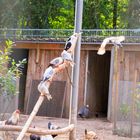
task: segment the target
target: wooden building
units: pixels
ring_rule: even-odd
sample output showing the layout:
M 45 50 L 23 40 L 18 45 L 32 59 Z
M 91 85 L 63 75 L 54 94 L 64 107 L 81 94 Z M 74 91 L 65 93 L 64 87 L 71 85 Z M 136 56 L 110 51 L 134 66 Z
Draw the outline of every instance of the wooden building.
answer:
M 103 115 L 109 119 L 107 120 L 112 120 L 113 105 L 114 99 L 114 91 L 115 91 L 113 79 L 114 75 L 113 63 L 114 61 L 114 55 L 111 45 L 107 45 L 107 52 L 102 56 L 97 55 L 97 51 L 100 46 L 100 44 L 87 43 L 83 43 L 81 47 L 80 77 L 79 78 L 79 87 L 78 108 L 85 104 L 89 104 L 92 116 L 94 116 L 97 112 L 99 115 Z M 31 112 L 39 96 L 39 93 L 37 89 L 37 86 L 40 81 L 45 70 L 50 61 L 55 57 L 59 57 L 64 47 L 64 43 L 51 43 L 29 42 L 17 42 L 13 52 L 13 56 L 16 60 L 20 60 L 27 57 L 27 64 L 24 69 L 23 74 L 20 80 L 19 85 L 18 107 L 23 113 L 28 114 Z M 45 116 L 58 117 L 69 117 L 70 91 L 71 87 L 69 75 L 71 74 L 71 69 L 67 69 L 62 72 L 57 74 L 54 79 L 53 83 L 51 84 L 50 91 L 52 95 L 53 99 L 51 101 L 45 100 L 42 105 L 37 115 Z M 140 49 L 139 44 L 124 44 L 123 48 L 118 49 L 118 59 L 119 75 L 119 79 L 123 84 L 127 81 L 131 81 L 133 78 L 133 74 L 135 69 L 139 69 L 140 65 Z M 139 77 L 137 80 L 140 81 Z M 127 86 L 124 90 L 126 91 Z

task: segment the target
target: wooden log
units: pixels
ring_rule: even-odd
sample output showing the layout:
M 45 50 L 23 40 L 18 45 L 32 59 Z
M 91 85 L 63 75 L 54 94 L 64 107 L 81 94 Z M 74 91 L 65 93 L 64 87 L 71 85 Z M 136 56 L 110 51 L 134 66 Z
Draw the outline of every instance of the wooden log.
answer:
M 28 128 L 28 129 L 26 133 L 32 133 L 38 135 L 51 135 L 58 134 L 58 135 L 67 133 L 73 130 L 74 128 L 74 124 L 72 124 L 68 126 L 60 129 L 54 130 L 45 130 L 45 128 L 30 128 L 32 127 Z M 23 126 L 19 126 L 7 125 L 2 125 L 4 126 L 0 125 L 0 131 L 16 131 L 20 132 L 22 130 Z
M 38 100 L 34 107 L 34 108 L 28 119 L 23 128 L 20 134 L 17 139 L 18 140 L 22 140 L 24 136 L 24 135 L 27 131 L 31 123 L 38 111 L 41 105 L 44 100 L 44 98 L 45 96 L 40 95 Z

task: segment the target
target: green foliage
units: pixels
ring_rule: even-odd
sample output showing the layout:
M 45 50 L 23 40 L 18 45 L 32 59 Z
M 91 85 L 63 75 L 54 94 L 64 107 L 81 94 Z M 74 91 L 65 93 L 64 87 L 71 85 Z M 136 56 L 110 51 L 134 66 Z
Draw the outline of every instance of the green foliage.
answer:
M 123 116 L 125 117 L 129 114 L 127 113 L 130 113 L 130 106 L 127 104 L 122 104 L 120 108 L 120 110 Z
M 74 2 L 72 1 L 67 2 L 63 0 L 63 6 L 60 7 L 59 11 L 60 12 L 55 14 L 57 15 L 51 16 L 49 18 L 49 23 L 51 28 L 56 29 L 73 29 L 74 27 Z
M 127 13 L 128 17 L 127 15 L 125 19 L 128 21 L 128 28 L 140 28 L 140 1 L 138 0 L 127 0 L 129 1 L 128 5 L 128 9 Z
M 74 18 L 75 0 L 40 0 L 42 1 L 36 0 L 1 0 L 0 3 L 0 27 L 3 28 L 38 28 L 43 29 L 41 28 L 64 29 L 69 29 L 74 28 Z M 139 17 L 140 9 L 140 4 L 139 0 L 84 0 L 83 21 L 83 29 L 95 29 L 100 28 L 98 29 L 120 28 L 139 28 L 140 24 L 140 15 Z
M 100 29 L 98 28 L 105 29 L 109 29 L 113 28 L 113 18 L 114 14 L 113 10 L 114 6 L 114 0 L 85 0 L 84 3 L 83 23 L 83 27 L 89 29 Z M 124 22 L 124 14 L 126 17 L 126 13 L 128 5 L 128 1 L 126 0 L 118 0 L 116 12 L 117 14 L 117 19 L 116 24 L 117 22 L 117 28 L 125 28 L 127 24 L 127 23 Z
M 0 0 L 0 14 L 1 12 L 0 17 L 0 28 L 5 28 L 3 27 L 10 28 L 15 28 L 19 27 L 20 23 L 19 23 L 22 16 L 23 11 L 24 7 L 23 9 L 23 5 L 22 1 L 18 0 Z
M 22 59 L 24 60 L 18 62 L 17 64 L 13 58 L 12 61 L 10 55 L 12 52 L 12 48 L 13 42 L 9 40 L 8 40 L 1 46 L 2 50 L 1 48 L 0 53 L 1 54 L 0 57 L 0 94 L 7 94 L 5 95 L 11 94 L 15 94 L 16 88 L 16 79 L 20 77 L 22 73 L 22 69 L 24 64 L 26 63 L 26 59 Z M 11 61 L 11 65 L 9 68 L 8 65 Z

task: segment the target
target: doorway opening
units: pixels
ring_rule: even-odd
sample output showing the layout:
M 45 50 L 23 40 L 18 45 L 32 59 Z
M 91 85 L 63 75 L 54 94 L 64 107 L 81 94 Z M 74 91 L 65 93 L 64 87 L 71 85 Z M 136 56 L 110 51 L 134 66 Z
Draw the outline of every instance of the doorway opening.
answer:
M 92 116 L 101 117 L 107 117 L 108 105 L 108 101 L 109 85 L 110 67 L 111 52 L 109 51 L 108 51 L 103 55 L 99 55 L 98 56 L 97 51 L 90 51 L 89 54 L 88 68 L 87 85 L 87 104 L 89 104 L 89 108 L 90 106 Z
M 28 61 L 28 57 L 29 50 L 27 49 L 13 49 L 12 52 L 11 56 L 18 64 L 18 61 L 20 61 L 24 59 L 26 59 L 27 61 L 27 62 L 22 69 L 22 74 L 19 80 L 19 88 L 18 103 L 18 108 L 22 113 L 24 110 L 24 103 L 25 93 L 26 79 L 27 73 L 27 69 L 28 63 L 27 65 Z

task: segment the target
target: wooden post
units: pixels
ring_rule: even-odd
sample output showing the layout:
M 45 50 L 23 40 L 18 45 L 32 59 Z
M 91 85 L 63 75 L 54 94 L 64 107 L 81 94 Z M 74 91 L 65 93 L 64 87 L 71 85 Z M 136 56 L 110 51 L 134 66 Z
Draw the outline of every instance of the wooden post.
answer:
M 25 137 L 24 136 L 27 131 L 29 127 L 32 122 L 32 121 L 37 113 L 41 105 L 44 100 L 45 96 L 41 95 L 40 95 L 38 100 L 34 107 L 34 108 L 28 119 L 23 128 L 20 134 L 17 139 L 17 140 L 21 140 Z
M 114 113 L 112 114 L 114 114 L 113 118 L 114 116 L 113 124 L 114 128 L 114 132 L 112 133 L 116 134 L 117 125 L 116 127 L 117 119 L 117 114 L 118 100 L 118 82 L 119 78 L 118 71 L 118 49 L 119 48 L 115 47 L 115 51 L 114 54 L 115 52 L 114 57 L 114 82 L 115 86 L 114 91 Z
M 134 98 L 136 90 L 137 74 L 137 70 L 135 70 L 134 74 L 134 78 L 133 89 L 131 99 L 131 117 L 129 118 L 131 118 L 130 122 L 131 120 L 130 125 L 130 136 L 132 139 L 133 133 L 133 128 L 134 114 Z
M 87 51 L 86 58 L 86 63 L 85 74 L 85 78 L 84 91 L 84 105 L 86 105 L 87 101 L 87 82 L 88 74 L 88 70 L 89 56 L 89 51 Z
M 112 121 L 113 120 L 112 115 L 113 117 L 112 110 L 112 102 L 113 94 L 112 96 L 113 90 L 113 81 L 114 67 L 114 53 L 115 55 L 114 50 L 115 52 L 114 48 L 114 46 L 111 50 L 111 57 L 110 72 L 109 86 L 109 90 L 108 105 L 107 120 Z

